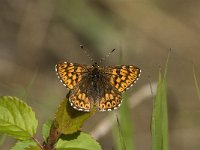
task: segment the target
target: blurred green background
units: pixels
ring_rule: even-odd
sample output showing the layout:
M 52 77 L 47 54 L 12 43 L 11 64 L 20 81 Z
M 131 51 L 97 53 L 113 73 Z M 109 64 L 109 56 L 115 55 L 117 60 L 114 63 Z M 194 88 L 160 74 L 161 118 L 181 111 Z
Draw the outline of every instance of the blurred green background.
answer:
M 37 133 L 40 133 L 41 125 L 48 120 L 53 118 L 58 105 L 66 95 L 67 91 L 57 78 L 54 67 L 58 61 L 63 60 L 91 65 L 91 62 L 80 48 L 80 44 L 84 45 L 88 50 L 88 52 L 97 62 L 111 50 L 115 47 L 116 51 L 101 65 L 119 65 L 119 57 L 122 57 L 122 64 L 131 64 L 140 67 L 142 70 L 141 78 L 127 93 L 129 97 L 128 101 L 137 101 L 140 95 L 139 103 L 133 107 L 131 112 L 134 134 L 135 150 L 149 150 L 151 146 L 150 121 L 152 110 L 153 99 L 151 94 L 144 96 L 150 88 L 141 92 L 145 86 L 149 87 L 149 76 L 152 83 L 158 81 L 158 71 L 160 67 L 163 67 L 170 47 L 172 51 L 169 62 L 168 81 L 169 133 L 169 149 L 174 150 L 180 149 L 183 150 L 198 150 L 200 147 L 200 102 L 198 101 L 192 73 L 192 62 L 196 67 L 197 79 L 200 74 L 200 35 L 200 1 L 196 0 L 170 0 L 166 1 L 156 0 L 110 0 L 108 1 L 98 0 L 11 0 L 0 0 L 0 95 L 10 95 L 19 97 L 28 103 L 34 110 L 39 121 L 40 128 Z M 95 131 L 98 125 L 102 123 L 103 119 L 111 115 L 109 111 L 104 113 L 98 113 L 85 123 L 83 130 L 87 132 L 91 132 Z M 111 130 L 106 131 L 107 125 L 100 128 L 106 132 L 103 136 L 95 138 L 101 143 L 103 149 L 109 150 L 113 148 L 115 144 L 113 141 Z M 1 149 L 7 149 L 13 145 L 15 141 L 7 136 Z M 133 99 L 134 94 L 138 94 Z

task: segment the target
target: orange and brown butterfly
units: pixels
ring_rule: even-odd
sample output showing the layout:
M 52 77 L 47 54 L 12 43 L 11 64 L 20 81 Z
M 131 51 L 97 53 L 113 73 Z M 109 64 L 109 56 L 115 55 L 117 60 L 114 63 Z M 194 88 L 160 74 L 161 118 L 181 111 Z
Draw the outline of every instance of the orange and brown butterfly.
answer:
M 130 87 L 137 81 L 140 76 L 141 71 L 138 67 L 131 65 L 112 66 L 108 66 L 102 67 L 95 63 L 91 66 L 68 62 L 64 61 L 57 64 L 55 67 L 58 77 L 63 84 L 70 90 L 69 99 L 71 106 L 76 109 L 80 111 L 84 111 L 89 112 L 94 106 L 100 111 L 110 111 L 117 108 L 121 105 L 122 99 L 122 93 Z

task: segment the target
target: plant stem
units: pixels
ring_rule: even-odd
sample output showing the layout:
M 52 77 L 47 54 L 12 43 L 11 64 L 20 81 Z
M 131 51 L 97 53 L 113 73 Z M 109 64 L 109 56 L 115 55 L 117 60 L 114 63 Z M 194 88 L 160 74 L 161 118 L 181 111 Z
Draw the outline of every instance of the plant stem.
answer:
M 54 150 L 55 149 L 55 145 L 57 141 L 61 134 L 60 133 L 58 130 L 57 126 L 56 128 L 56 123 L 54 120 L 51 126 L 50 132 L 48 138 L 47 143 L 44 142 L 43 144 L 44 150 Z

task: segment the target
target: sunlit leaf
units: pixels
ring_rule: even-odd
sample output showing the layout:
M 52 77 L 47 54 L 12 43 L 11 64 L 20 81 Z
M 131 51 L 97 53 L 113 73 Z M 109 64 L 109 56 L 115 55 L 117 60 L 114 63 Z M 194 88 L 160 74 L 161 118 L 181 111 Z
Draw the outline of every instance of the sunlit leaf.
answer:
M 37 146 L 35 142 L 33 141 L 27 140 L 29 141 L 19 141 L 10 149 L 13 150 L 40 150 Z
M 101 147 L 97 141 L 95 140 L 89 135 L 85 133 L 81 132 L 75 132 L 77 133 L 62 136 L 58 141 L 56 145 L 56 150 L 101 150 Z
M 15 97 L 6 96 L 2 96 L 1 98 L 0 96 L 0 132 L 3 133 L 7 134 L 16 138 L 17 139 L 24 140 L 29 139 L 36 133 L 36 129 L 38 124 L 38 122 L 35 117 L 35 114 L 29 106 L 22 101 Z

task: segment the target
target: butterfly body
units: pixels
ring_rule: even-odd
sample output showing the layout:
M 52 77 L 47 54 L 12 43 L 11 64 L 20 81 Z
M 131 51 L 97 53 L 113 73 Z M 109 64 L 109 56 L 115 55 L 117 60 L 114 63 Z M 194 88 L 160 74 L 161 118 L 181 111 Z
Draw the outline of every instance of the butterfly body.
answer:
M 140 75 L 140 69 L 136 67 L 131 65 L 127 66 L 126 65 L 110 67 L 110 66 L 106 67 L 102 67 L 95 63 L 92 66 L 73 63 L 65 62 L 60 62 L 55 67 L 58 77 L 63 84 L 70 90 L 69 99 L 72 106 L 74 108 L 81 111 L 90 111 L 94 106 L 100 111 L 106 111 L 106 110 L 110 111 L 119 107 L 122 101 L 122 93 L 132 85 L 136 82 Z

